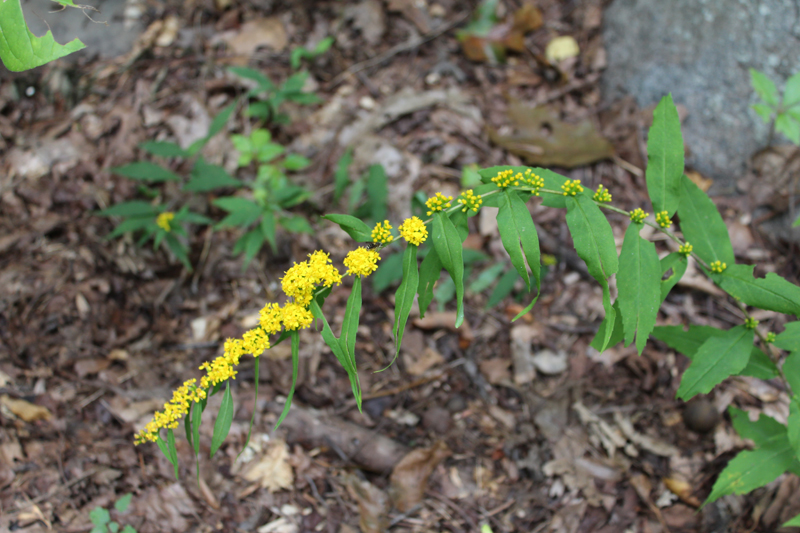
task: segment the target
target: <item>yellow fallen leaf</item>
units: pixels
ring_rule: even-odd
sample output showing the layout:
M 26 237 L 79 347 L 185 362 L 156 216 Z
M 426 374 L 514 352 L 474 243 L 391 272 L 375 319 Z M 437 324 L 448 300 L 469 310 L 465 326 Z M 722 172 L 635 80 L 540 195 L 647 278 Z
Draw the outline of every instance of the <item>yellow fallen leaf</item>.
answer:
M 548 61 L 552 62 L 558 62 L 565 59 L 577 56 L 580 51 L 577 41 L 572 36 L 563 36 L 555 38 L 548 43 L 545 51 L 545 55 Z
M 3 395 L 0 399 L 0 403 L 12 412 L 16 416 L 27 422 L 34 422 L 40 420 L 48 421 L 52 419 L 52 413 L 45 407 L 33 404 L 24 400 L 11 398 L 7 395 Z

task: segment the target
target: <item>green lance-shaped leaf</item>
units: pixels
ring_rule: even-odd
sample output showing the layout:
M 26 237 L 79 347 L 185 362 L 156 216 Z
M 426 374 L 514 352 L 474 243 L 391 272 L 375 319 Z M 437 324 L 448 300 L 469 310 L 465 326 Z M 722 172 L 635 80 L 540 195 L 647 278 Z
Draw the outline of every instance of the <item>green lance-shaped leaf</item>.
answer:
M 258 410 L 257 408 L 258 398 L 259 378 L 260 358 L 256 357 L 254 360 L 254 403 L 253 401 L 254 408 L 252 413 L 247 435 L 246 440 L 241 450 L 237 456 L 237 459 L 247 449 L 251 436 L 256 414 Z
M 614 313 L 610 321 L 607 315 L 599 326 L 598 330 L 590 344 L 590 346 L 596 350 L 601 351 L 605 349 L 602 345 L 606 344 L 605 348 L 615 346 L 623 340 L 624 336 L 623 321 L 619 318 L 621 315 L 621 311 L 619 307 L 619 299 L 617 299 L 612 306 Z M 612 332 L 610 336 L 606 335 L 609 324 Z
M 159 213 L 159 209 L 151 203 L 139 200 L 135 200 L 118 204 L 97 212 L 96 214 L 102 216 L 115 216 L 138 217 L 156 217 Z
M 359 219 L 350 215 L 342 214 L 329 214 L 322 217 L 324 219 L 329 220 L 337 224 L 357 242 L 371 242 L 372 238 L 371 234 L 372 230 L 369 226 Z
M 193 447 L 192 434 L 192 419 L 191 414 L 195 404 L 190 404 L 189 409 L 187 413 L 184 418 L 184 426 L 186 437 L 190 447 Z
M 648 162 L 646 170 L 646 182 L 650 198 L 656 213 L 667 211 L 670 217 L 678 210 L 680 198 L 680 184 L 684 168 L 684 148 L 679 119 L 676 107 L 673 102 L 671 94 L 667 94 L 654 109 L 653 124 L 649 130 L 647 147 L 648 155 Z
M 775 346 L 790 352 L 800 351 L 800 320 L 786 324 L 783 333 L 778 334 L 774 342 Z
M 361 394 L 360 387 L 357 375 L 357 368 L 355 356 L 355 346 L 362 303 L 362 281 L 360 276 L 356 276 L 354 280 L 350 295 L 347 300 L 342 327 L 342 332 L 339 341 L 344 351 L 350 362 L 352 372 L 349 376 L 359 410 L 361 410 Z
M 790 412 L 787 421 L 787 437 L 797 457 L 800 457 L 800 397 L 796 394 L 790 401 Z
M 418 287 L 418 304 L 420 312 L 420 317 L 424 317 L 426 311 L 434 298 L 434 287 L 440 276 L 443 265 L 436 252 L 435 248 L 431 248 L 421 263 L 419 272 L 420 276 Z
M 299 369 L 299 335 L 297 330 L 290 331 L 292 358 L 292 377 L 290 389 L 285 402 L 284 408 L 277 421 L 274 429 L 276 430 L 288 414 L 290 409 L 296 385 Z
M 198 456 L 200 448 L 200 441 L 199 432 L 202 421 L 202 416 L 207 402 L 203 401 L 194 404 L 191 414 L 192 422 L 192 439 L 193 449 L 196 457 Z
M 31 32 L 26 24 L 19 0 L 5 0 L 0 3 L 0 58 L 8 70 L 16 72 L 31 69 L 85 48 L 84 44 L 77 38 L 65 45 L 58 44 L 49 30 L 44 36 L 38 37 Z
M 132 179 L 156 183 L 168 181 L 179 181 L 180 177 L 176 174 L 154 163 L 142 161 L 133 163 L 119 167 L 115 167 L 111 169 L 112 172 Z
M 777 107 L 779 103 L 779 96 L 778 91 L 773 81 L 763 73 L 750 67 L 751 84 L 758 95 L 763 101 L 772 107 Z
M 243 182 L 230 176 L 224 168 L 220 166 L 207 163 L 203 158 L 199 158 L 192 170 L 190 180 L 184 185 L 183 189 L 192 192 L 207 192 L 218 188 L 233 187 L 240 187 Z
M 671 290 L 681 279 L 687 269 L 688 261 L 686 256 L 677 252 L 673 252 L 660 260 L 662 276 L 672 269 L 672 273 L 669 278 L 661 280 L 661 303 L 665 300 Z
M 690 365 L 684 373 L 676 397 L 687 400 L 700 393 L 704 394 L 709 392 L 712 388 L 730 376 L 738 373 L 745 368 L 749 360 L 753 345 L 754 331 L 743 326 L 737 326 L 725 332 L 725 334 L 707 339 L 697 351 Z
M 754 265 L 729 264 L 726 270 L 719 276 L 721 288 L 737 299 L 748 305 L 800 317 L 800 287 L 789 282 L 775 273 L 768 273 L 765 278 L 755 278 L 753 273 Z
M 227 436 L 229 432 L 232 423 L 234 412 L 233 398 L 230 389 L 230 382 L 227 381 L 220 408 L 213 430 L 210 454 L 212 458 Z
M 316 300 L 312 300 L 310 308 L 315 318 L 321 322 L 323 327 L 322 332 L 323 339 L 330 348 L 340 363 L 347 373 L 351 383 L 351 387 L 356 398 L 360 398 L 360 385 L 357 370 L 339 340 L 335 336 L 321 310 L 320 304 Z
M 584 195 L 566 196 L 567 213 L 566 218 L 576 251 L 581 258 L 586 264 L 590 274 L 600 283 L 603 293 L 603 304 L 608 322 L 600 351 L 604 350 L 610 340 L 616 315 L 610 300 L 610 294 L 607 281 L 609 277 L 617 272 L 619 265 L 613 233 L 610 225 L 598 206 L 594 203 L 590 197 Z
M 719 261 L 726 263 L 729 267 L 735 263 L 735 258 L 727 228 L 719 212 L 711 199 L 685 175 L 681 181 L 681 197 L 678 212 L 680 219 L 682 232 L 687 242 L 692 244 L 694 252 L 707 263 Z
M 158 141 L 150 141 L 139 144 L 139 147 L 144 150 L 154 155 L 162 157 L 187 157 L 190 155 L 177 144 L 172 142 Z
M 457 307 L 455 327 L 460 327 L 464 319 L 463 299 L 464 291 L 464 270 L 462 241 L 457 230 L 445 212 L 439 211 L 434 214 L 432 222 L 432 238 L 435 250 L 444 267 L 450 274 L 455 284 L 456 290 Z
M 401 344 L 405 328 L 419 284 L 419 274 L 417 262 L 417 255 L 418 247 L 412 244 L 408 244 L 404 252 L 402 260 L 403 280 L 397 290 L 395 297 L 395 319 L 393 329 L 393 335 L 395 339 L 395 353 L 391 365 L 399 354 Z
M 709 326 L 699 326 L 693 325 L 685 332 L 682 326 L 659 326 L 654 329 L 651 335 L 655 338 L 664 342 L 671 348 L 693 360 L 697 351 L 704 342 L 712 337 L 719 337 L 725 334 L 725 330 L 720 329 Z M 753 345 L 747 365 L 737 375 L 756 377 L 760 379 L 771 379 L 777 376 L 779 372 L 777 367 L 764 352 L 757 347 Z
M 781 526 L 782 528 L 791 527 L 800 527 L 800 515 L 798 515 L 786 522 Z
M 760 448 L 750 451 L 742 451 L 732 460 L 728 464 L 718 477 L 710 494 L 704 505 L 712 502 L 727 494 L 744 494 L 769 483 L 791 467 L 794 459 L 794 452 L 787 438 L 783 437 L 785 442 L 783 446 Z
M 786 426 L 766 414 L 761 413 L 756 421 L 751 421 L 747 412 L 731 406 L 728 410 L 735 430 L 742 438 L 752 440 L 757 447 L 767 447 L 781 444 L 781 439 L 785 438 L 786 434 Z
M 486 304 L 486 309 L 490 309 L 497 305 L 500 301 L 511 293 L 518 277 L 515 269 L 508 269 L 500 278 L 489 297 Z
M 525 283 L 529 293 L 531 290 L 531 284 L 528 272 L 528 266 L 533 274 L 538 296 L 540 285 L 540 255 L 538 235 L 529 211 L 517 192 L 506 190 L 502 193 L 502 200 L 497 217 L 498 227 L 502 242 L 511 259 L 512 264 Z
M 170 428 L 168 431 L 168 440 L 166 441 L 162 438 L 160 432 L 157 436 L 156 443 L 162 453 L 173 466 L 174 468 L 176 478 L 178 478 L 178 466 L 177 453 L 174 440 L 174 434 Z M 168 444 L 171 438 L 172 445 Z
M 619 270 L 617 274 L 618 300 L 623 322 L 625 346 L 630 345 L 636 337 L 637 350 L 640 355 L 655 325 L 658 309 L 661 303 L 661 265 L 653 243 L 640 237 L 639 232 L 643 225 L 631 222 L 626 231 L 619 259 Z
M 782 370 L 791 389 L 793 394 L 800 395 L 800 351 L 794 351 L 785 360 L 782 367 Z

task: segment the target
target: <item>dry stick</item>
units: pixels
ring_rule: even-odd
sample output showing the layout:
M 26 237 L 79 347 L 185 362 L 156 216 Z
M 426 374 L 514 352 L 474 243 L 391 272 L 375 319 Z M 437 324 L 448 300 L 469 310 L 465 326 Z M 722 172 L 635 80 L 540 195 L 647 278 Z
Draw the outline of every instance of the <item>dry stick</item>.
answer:
M 353 74 L 362 70 L 376 66 L 401 53 L 411 50 L 436 38 L 459 24 L 468 18 L 472 12 L 466 12 L 455 19 L 430 32 L 423 37 L 409 40 L 408 42 L 398 44 L 385 52 L 373 58 L 354 64 L 334 77 L 330 83 L 335 84 L 347 74 Z

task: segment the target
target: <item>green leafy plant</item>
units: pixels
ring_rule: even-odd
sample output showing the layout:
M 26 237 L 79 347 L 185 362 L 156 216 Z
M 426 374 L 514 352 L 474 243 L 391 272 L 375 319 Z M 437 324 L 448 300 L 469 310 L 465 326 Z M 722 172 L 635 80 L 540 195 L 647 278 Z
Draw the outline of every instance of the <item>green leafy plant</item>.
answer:
M 288 411 L 298 371 L 298 330 L 320 321 L 323 338 L 348 373 L 359 410 L 362 402 L 354 349 L 361 304 L 361 279 L 375 272 L 380 250 L 403 240 L 407 241 L 400 262 L 403 277 L 395 295 L 394 333 L 397 354 L 415 297 L 422 317 L 436 298 L 449 302 L 454 294 L 457 328 L 464 320 L 464 293 L 471 252 L 462 247 L 469 230 L 468 221 L 483 206 L 497 207 L 498 230 L 516 278 L 522 278 L 531 301 L 517 318 L 528 311 L 538 299 L 543 271 L 536 228 L 526 202 L 540 197 L 543 206 L 566 210 L 566 221 L 577 252 L 601 287 L 605 316 L 591 344 L 599 350 L 621 343 L 634 344 L 640 354 L 651 334 L 691 359 L 676 394 L 683 401 L 708 392 L 730 376 L 741 375 L 783 380 L 792 398 L 788 425 L 763 415 L 754 423 L 734 407 L 729 410 L 736 431 L 756 444 L 754 449 L 740 452 L 719 475 L 706 504 L 726 494 L 745 493 L 768 483 L 784 472 L 800 472 L 800 321 L 790 322 L 782 333 L 762 332 L 747 307 L 759 308 L 800 317 L 800 288 L 774 273 L 756 278 L 753 265 L 736 264 L 733 249 L 724 221 L 711 199 L 684 175 L 683 144 L 677 110 L 670 96 L 665 96 L 656 108 L 648 142 L 647 188 L 655 217 L 649 216 L 641 207 L 628 211 L 611 205 L 612 195 L 601 185 L 595 191 L 546 169 L 508 165 L 477 170 L 481 184 L 460 194 L 456 203 L 439 193 L 425 201 L 427 221 L 414 216 L 402 222 L 397 241 L 390 223 L 379 221 L 373 228 L 355 216 L 343 214 L 322 217 L 337 224 L 357 242 L 372 243 L 349 253 L 343 263 L 354 278 L 340 337 L 335 336 L 321 311 L 326 297 L 342 277 L 323 251 L 317 251 L 288 271 L 281 284 L 289 300 L 286 304 L 268 303 L 262 311 L 260 325 L 225 345 L 225 354 L 201 368 L 212 369 L 197 384 L 192 379 L 176 392 L 172 402 L 136 437 L 139 442 L 154 440 L 178 468 L 172 429 L 184 416 L 188 436 L 195 433 L 199 419 L 193 409 L 222 385 L 243 354 L 258 356 L 271 346 L 268 336 L 280 334 L 275 343 L 292 338 L 293 385 L 279 423 Z M 739 305 L 742 323 L 732 328 L 656 326 L 658 308 L 686 271 L 690 255 L 700 266 L 701 270 Z M 603 211 L 622 214 L 631 219 L 618 256 L 611 227 Z M 666 235 L 673 248 L 660 258 L 655 244 L 639 235 L 645 224 Z M 483 271 L 471 285 L 482 290 L 504 270 L 497 267 Z M 217 419 L 214 442 L 221 443 L 231 422 L 224 412 Z M 451 288 L 437 287 L 442 269 L 448 272 Z M 608 279 L 615 275 L 619 294 L 612 302 Z M 681 234 L 673 231 L 674 217 L 680 219 Z M 422 243 L 431 243 L 420 264 Z M 161 435 L 161 428 L 168 429 L 166 442 Z
M 303 92 L 303 88 L 310 73 L 304 71 L 296 73 L 289 77 L 282 85 L 278 86 L 260 71 L 245 67 L 230 67 L 230 72 L 242 78 L 255 82 L 255 86 L 248 91 L 245 96 L 248 100 L 252 99 L 245 111 L 245 116 L 257 118 L 277 124 L 286 124 L 290 122 L 288 115 L 279 112 L 280 105 L 287 101 L 305 105 L 316 104 L 322 101 L 314 92 Z
M 796 145 L 800 145 L 800 73 L 795 74 L 787 80 L 782 99 L 775 84 L 766 74 L 751 67 L 750 72 L 752 87 L 762 101 L 751 106 L 765 123 L 770 123 L 770 136 L 767 144 L 771 144 L 772 136 L 776 130 L 784 135 Z
M 304 47 L 297 47 L 292 50 L 290 58 L 290 64 L 293 70 L 300 68 L 302 60 L 312 60 L 322 55 L 328 51 L 334 42 L 334 38 L 330 36 L 323 39 L 311 50 Z
M 89 517 L 94 527 L 92 528 L 90 533 L 117 533 L 121 531 L 121 533 L 136 533 L 136 529 L 129 525 L 125 525 L 120 531 L 120 523 L 111 520 L 111 516 L 109 511 L 102 507 L 97 507 L 89 513 Z M 114 507 L 121 515 L 126 512 L 130 504 L 132 497 L 132 493 L 127 493 L 121 497 L 115 502 Z
M 77 38 L 64 45 L 58 44 L 49 30 L 42 37 L 38 37 L 31 32 L 26 23 L 19 0 L 5 0 L 0 3 L 0 59 L 9 70 L 19 72 L 37 67 L 85 48 L 84 44 Z M 70 0 L 53 0 L 65 7 L 84 8 L 75 4 Z

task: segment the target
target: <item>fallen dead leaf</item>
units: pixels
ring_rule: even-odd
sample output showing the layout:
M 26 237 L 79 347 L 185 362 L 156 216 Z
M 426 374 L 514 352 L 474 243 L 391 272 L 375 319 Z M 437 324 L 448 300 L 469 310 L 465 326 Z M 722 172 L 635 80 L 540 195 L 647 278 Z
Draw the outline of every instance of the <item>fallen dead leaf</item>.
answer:
M 388 530 L 389 522 L 387 514 L 389 509 L 388 505 L 389 501 L 385 493 L 380 489 L 376 487 L 368 481 L 360 479 L 355 474 L 349 474 L 345 476 L 345 484 L 352 497 L 358 502 L 359 510 L 359 525 L 363 533 L 382 533 Z
M 707 192 L 713 183 L 713 179 L 707 178 L 698 172 L 693 170 L 686 171 L 686 176 L 696 185 L 704 192 Z
M 282 22 L 277 17 L 270 17 L 245 22 L 238 31 L 229 31 L 219 35 L 214 41 L 226 43 L 236 55 L 252 56 L 259 47 L 265 46 L 279 52 L 285 48 L 288 42 L 287 34 Z
M 693 495 L 694 488 L 692 484 L 680 479 L 672 477 L 663 479 L 664 485 L 683 502 L 693 507 L 698 508 L 702 505 L 701 501 Z
M 357 4 L 345 7 L 344 16 L 345 20 L 352 20 L 355 28 L 361 31 L 362 35 L 369 45 L 373 45 L 377 44 L 385 32 L 386 24 L 384 11 L 381 3 L 376 0 L 363 0 Z
M 502 135 L 488 125 L 487 131 L 492 142 L 523 158 L 530 164 L 571 168 L 610 158 L 614 152 L 612 144 L 600 134 L 591 121 L 585 120 L 575 124 L 563 122 L 556 111 L 547 107 L 530 107 L 520 102 L 515 101 L 510 103 L 508 113 L 509 118 L 515 127 L 517 134 Z
M 294 479 L 292 468 L 289 462 L 289 451 L 286 442 L 280 439 L 273 439 L 269 444 L 263 456 L 253 464 L 249 464 L 244 467 L 242 476 L 248 481 L 260 483 L 262 487 L 273 493 L 283 489 L 288 489 L 292 487 Z
M 508 358 L 493 358 L 482 361 L 479 366 L 481 372 L 490 384 L 495 385 L 509 382 L 511 378 L 511 374 L 509 369 L 511 362 Z
M 577 42 L 572 36 L 561 36 L 553 39 L 549 42 L 545 50 L 545 56 L 551 63 L 577 56 L 580 52 L 580 50 Z
M 14 399 L 5 394 L 0 397 L 0 405 L 5 407 L 16 416 L 28 423 L 41 420 L 50 421 L 53 417 L 51 412 L 45 407 L 33 404 L 21 399 Z
M 395 507 L 402 512 L 406 512 L 422 501 L 423 496 L 426 489 L 429 476 L 440 462 L 451 455 L 451 451 L 443 441 L 439 441 L 430 448 L 417 449 L 410 452 L 395 466 L 391 476 L 391 489 L 390 494 Z
M 77 375 L 82 378 L 88 375 L 95 374 L 109 367 L 111 363 L 108 359 L 102 358 L 93 358 L 91 359 L 82 359 L 76 362 L 74 366 L 74 369 Z
M 404 359 L 407 372 L 414 376 L 420 376 L 424 374 L 430 369 L 445 362 L 444 358 L 438 351 L 431 347 L 427 347 L 420 353 L 416 353 L 404 352 Z

